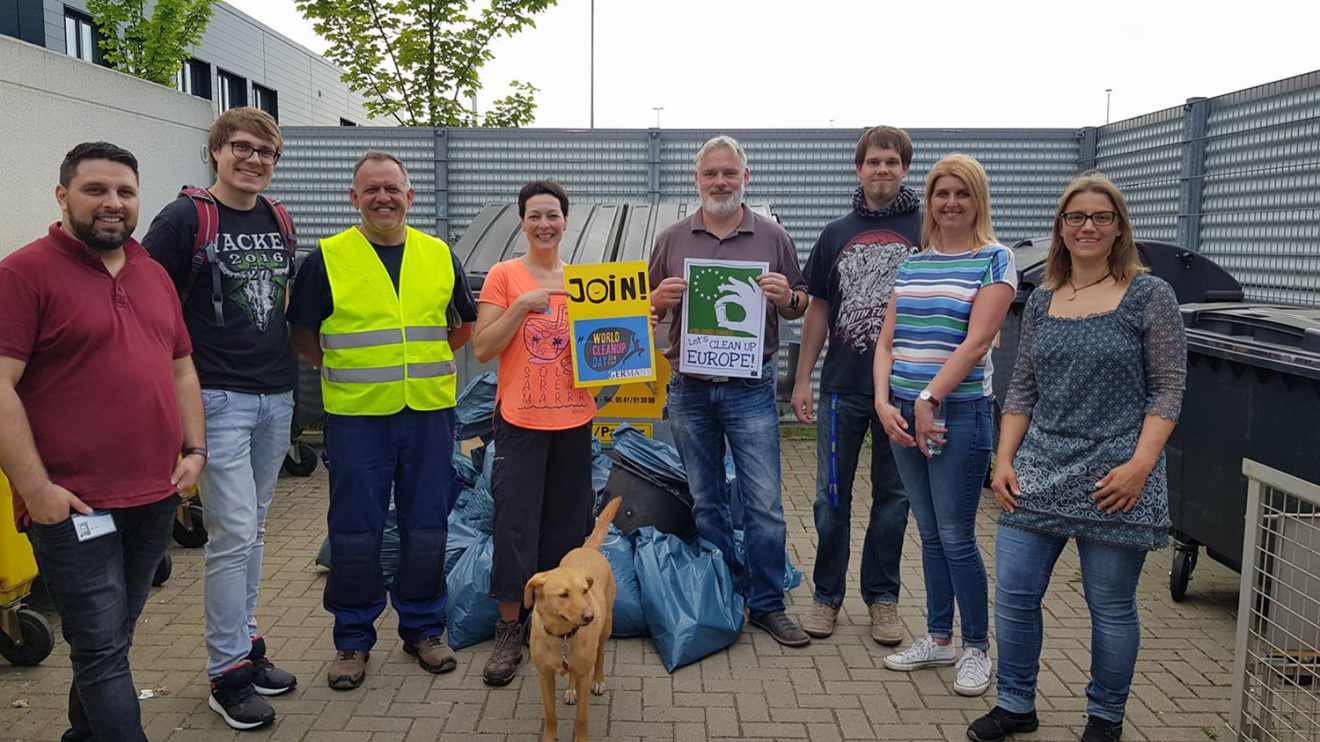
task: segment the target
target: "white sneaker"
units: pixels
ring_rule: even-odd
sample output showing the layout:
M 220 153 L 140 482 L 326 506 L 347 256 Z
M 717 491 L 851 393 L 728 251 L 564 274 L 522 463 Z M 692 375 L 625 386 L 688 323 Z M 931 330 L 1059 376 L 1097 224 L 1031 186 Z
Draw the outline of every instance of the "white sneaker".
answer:
M 965 647 L 957 663 L 957 677 L 954 687 L 955 692 L 964 696 L 979 696 L 985 693 L 990 685 L 993 665 L 985 650 Z
M 884 665 L 892 670 L 905 672 L 930 667 L 954 665 L 957 658 L 957 652 L 952 643 L 944 645 L 937 645 L 928 633 L 907 649 L 901 652 L 889 655 L 884 658 Z

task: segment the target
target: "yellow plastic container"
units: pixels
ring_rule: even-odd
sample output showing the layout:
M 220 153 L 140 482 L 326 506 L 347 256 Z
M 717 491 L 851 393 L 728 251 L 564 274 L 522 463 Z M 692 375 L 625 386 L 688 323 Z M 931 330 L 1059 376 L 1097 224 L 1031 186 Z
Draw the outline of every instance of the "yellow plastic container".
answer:
M 27 536 L 16 531 L 15 527 L 11 492 L 7 478 L 0 471 L 0 607 L 7 606 L 27 596 L 30 591 L 30 587 L 37 574 L 37 566 Z

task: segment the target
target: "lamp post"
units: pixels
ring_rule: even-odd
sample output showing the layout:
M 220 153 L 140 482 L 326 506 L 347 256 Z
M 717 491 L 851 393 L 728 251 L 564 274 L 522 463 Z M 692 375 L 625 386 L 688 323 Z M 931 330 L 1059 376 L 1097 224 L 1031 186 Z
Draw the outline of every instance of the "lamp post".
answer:
M 660 114 L 665 108 L 661 106 L 655 106 L 651 108 L 656 114 L 656 128 L 659 129 L 660 127 Z
M 590 54 L 589 58 L 590 74 L 590 93 L 589 128 L 594 129 L 594 4 L 594 0 L 590 1 Z
M 1110 123 L 1110 104 L 1111 100 L 1112 88 L 1105 88 L 1106 96 L 1106 116 L 1105 123 L 1108 124 Z

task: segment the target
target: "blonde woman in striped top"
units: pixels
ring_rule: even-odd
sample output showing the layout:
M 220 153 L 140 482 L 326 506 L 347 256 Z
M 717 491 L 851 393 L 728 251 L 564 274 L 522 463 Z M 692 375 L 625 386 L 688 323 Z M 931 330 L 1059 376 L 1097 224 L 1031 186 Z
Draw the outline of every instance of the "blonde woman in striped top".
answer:
M 885 657 L 885 666 L 897 672 L 957 664 L 956 693 L 979 696 L 989 687 L 993 667 L 989 658 L 987 575 L 975 536 L 975 517 L 992 448 L 992 400 L 990 348 L 1015 294 L 1016 276 L 1012 251 L 997 242 L 991 224 L 987 177 L 981 165 L 971 157 L 955 154 L 940 160 L 927 175 L 921 252 L 908 258 L 900 269 L 876 351 L 874 369 L 877 413 L 888 436 L 920 533 L 927 600 L 927 634 L 904 651 Z M 962 653 L 952 643 L 955 600 L 961 617 Z

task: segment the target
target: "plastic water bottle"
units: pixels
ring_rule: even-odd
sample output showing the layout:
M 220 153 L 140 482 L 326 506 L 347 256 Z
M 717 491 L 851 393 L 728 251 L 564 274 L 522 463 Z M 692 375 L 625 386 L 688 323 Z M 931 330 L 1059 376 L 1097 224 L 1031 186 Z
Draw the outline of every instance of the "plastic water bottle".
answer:
M 936 442 L 934 438 L 927 437 L 927 447 L 932 457 L 940 455 L 943 450 L 943 445 Z M 936 427 L 944 428 L 946 424 L 946 418 L 943 409 L 938 409 L 934 414 L 934 423 Z M 942 436 L 947 438 L 947 432 Z

